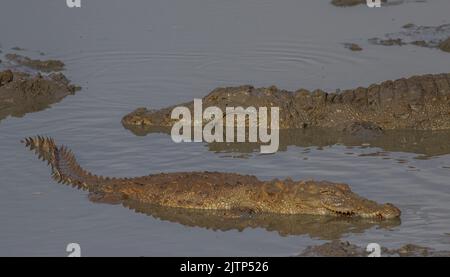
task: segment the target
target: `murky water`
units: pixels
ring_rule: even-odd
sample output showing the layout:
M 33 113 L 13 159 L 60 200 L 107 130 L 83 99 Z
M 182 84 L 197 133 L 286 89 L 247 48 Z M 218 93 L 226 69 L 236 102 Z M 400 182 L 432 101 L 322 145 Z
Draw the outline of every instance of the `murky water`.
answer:
M 426 136 L 431 143 L 396 146 L 397 137 L 362 147 L 348 140 L 286 140 L 283 150 L 273 155 L 260 155 L 245 147 L 217 148 L 203 144 L 174 144 L 166 134 L 135 135 L 120 124 L 121 117 L 139 106 L 157 108 L 202 97 L 215 87 L 248 84 L 259 86 L 273 85 L 292 90 L 300 88 L 329 90 L 350 88 L 417 74 L 449 72 L 450 56 L 437 50 L 411 46 L 387 47 L 372 45 L 366 39 L 398 31 L 407 23 L 430 26 L 450 23 L 448 0 L 430 0 L 424 3 L 414 1 L 373 10 L 362 6 L 347 9 L 333 7 L 328 0 L 278 0 L 223 1 L 219 0 L 134 0 L 130 1 L 108 0 L 83 1 L 82 9 L 67 9 L 64 1 L 3 0 L 0 12 L 0 43 L 3 53 L 13 52 L 10 48 L 17 46 L 27 49 L 22 54 L 37 58 L 42 50 L 48 58 L 62 59 L 67 65 L 66 73 L 73 82 L 83 86 L 83 90 L 49 109 L 20 118 L 9 118 L 0 122 L 0 255 L 66 255 L 65 246 L 74 241 L 81 245 L 83 255 L 267 255 L 284 256 L 298 253 L 307 246 L 332 238 L 343 238 L 362 245 L 375 241 L 386 247 L 397 247 L 406 243 L 414 243 L 450 251 L 450 153 L 449 136 L 443 132 L 436 137 Z M 357 193 L 377 201 L 395 203 L 403 212 L 401 221 L 391 226 L 328 222 L 310 219 L 301 222 L 285 220 L 268 227 L 246 228 L 219 226 L 212 222 L 186 224 L 185 217 L 195 219 L 197 215 L 167 214 L 163 211 L 150 211 L 153 217 L 121 207 L 88 202 L 85 193 L 56 183 L 50 178 L 49 169 L 18 142 L 22 137 L 38 134 L 48 135 L 72 148 L 83 166 L 99 174 L 114 176 L 132 176 L 164 171 L 218 170 L 254 174 L 263 179 L 291 177 L 297 179 L 322 179 L 349 183 Z M 359 43 L 365 51 L 354 53 L 342 46 L 347 42 Z M 416 134 L 402 134 L 407 142 Z M 296 225 L 288 229 L 283 225 Z

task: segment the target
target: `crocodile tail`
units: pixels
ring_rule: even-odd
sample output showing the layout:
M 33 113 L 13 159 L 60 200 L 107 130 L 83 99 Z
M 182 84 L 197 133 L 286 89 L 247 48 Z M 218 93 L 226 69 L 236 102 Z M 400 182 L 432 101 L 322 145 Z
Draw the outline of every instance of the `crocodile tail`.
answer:
M 80 189 L 92 191 L 96 191 L 101 184 L 105 182 L 105 178 L 93 174 L 85 170 L 79 165 L 70 149 L 64 146 L 58 147 L 52 138 L 38 136 L 26 138 L 20 142 L 24 143 L 30 150 L 35 152 L 41 160 L 46 161 L 52 170 L 52 176 L 57 182 L 71 185 Z

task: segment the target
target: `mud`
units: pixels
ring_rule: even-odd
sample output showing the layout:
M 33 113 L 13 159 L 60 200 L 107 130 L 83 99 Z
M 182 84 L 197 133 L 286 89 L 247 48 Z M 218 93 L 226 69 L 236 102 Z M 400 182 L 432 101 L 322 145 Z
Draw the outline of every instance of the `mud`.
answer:
M 350 7 L 359 5 L 363 4 L 367 4 L 367 0 L 331 0 L 331 4 L 338 7 Z M 382 6 L 386 6 L 397 5 L 410 2 L 427 2 L 424 0 L 381 0 L 381 2 Z
M 311 246 L 298 255 L 301 257 L 366 257 L 370 254 L 365 248 L 349 243 L 351 242 L 335 240 L 316 246 Z M 407 244 L 397 249 L 389 249 L 381 247 L 381 257 L 446 257 L 450 256 L 450 251 L 437 251 L 430 248 L 412 244 Z
M 43 110 L 60 101 L 67 96 L 73 94 L 81 88 L 74 85 L 61 73 L 53 73 L 47 76 L 43 76 L 38 73 L 33 75 L 28 73 L 8 70 L 5 70 L 0 73 L 0 121 L 8 116 L 21 117 L 28 113 L 35 112 Z
M 376 45 L 389 46 L 395 46 L 412 45 L 420 47 L 432 48 L 439 49 L 445 52 L 450 52 L 450 24 L 448 24 L 437 26 L 418 26 L 414 24 L 410 23 L 402 27 L 403 30 L 399 32 L 386 34 L 384 38 L 373 38 L 369 39 L 369 42 Z
M 366 2 L 366 0 L 332 0 L 331 3 L 332 4 L 336 6 L 343 7 L 350 6 L 354 6 L 367 3 Z
M 369 40 L 369 42 L 380 45 L 385 46 L 398 46 L 407 45 L 407 43 L 405 43 L 401 40 L 403 39 L 385 39 L 373 38 Z
M 363 49 L 358 44 L 352 43 L 345 43 L 344 46 L 346 48 L 352 51 L 358 52 L 356 51 L 362 51 Z
M 5 58 L 14 63 L 23 66 L 36 70 L 38 70 L 44 72 L 55 72 L 64 70 L 65 65 L 62 61 L 56 60 L 44 60 L 32 59 L 21 55 L 15 54 L 7 54 L 6 53 Z

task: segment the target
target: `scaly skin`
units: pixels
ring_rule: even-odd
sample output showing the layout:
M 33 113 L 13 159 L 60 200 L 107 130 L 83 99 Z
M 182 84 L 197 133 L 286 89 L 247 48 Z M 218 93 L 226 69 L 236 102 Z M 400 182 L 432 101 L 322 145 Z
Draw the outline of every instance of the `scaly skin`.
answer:
M 247 214 L 261 214 L 265 213 L 291 215 L 298 214 L 343 216 L 367 218 L 391 219 L 400 217 L 400 210 L 390 203 L 381 205 L 361 197 L 351 191 L 348 185 L 326 182 L 282 180 L 260 181 L 256 177 L 230 173 L 208 172 L 197 172 L 160 174 L 131 178 L 106 178 L 92 174 L 81 168 L 71 151 L 63 146 L 57 147 L 52 139 L 39 137 L 25 139 L 24 143 L 51 166 L 53 176 L 57 181 L 69 184 L 102 196 L 108 202 L 115 202 L 132 201 L 175 208 L 206 210 L 219 210 L 230 211 Z
M 313 127 L 335 128 L 344 129 L 351 124 L 366 125 L 373 129 L 377 127 L 384 130 L 403 130 L 407 129 L 420 130 L 439 130 L 450 129 L 450 74 L 436 74 L 430 75 L 415 76 L 392 81 L 388 81 L 365 88 L 361 87 L 336 93 L 328 93 L 318 90 L 312 92 L 302 89 L 295 92 L 280 90 L 275 87 L 265 88 L 255 88 L 248 86 L 217 88 L 203 99 L 203 109 L 212 106 L 218 106 L 224 113 L 226 107 L 280 107 L 280 129 L 295 129 Z M 175 106 L 154 111 L 140 108 L 122 118 L 123 126 L 170 127 L 176 120 L 171 120 L 171 111 Z M 177 105 L 188 107 L 193 115 L 193 102 Z

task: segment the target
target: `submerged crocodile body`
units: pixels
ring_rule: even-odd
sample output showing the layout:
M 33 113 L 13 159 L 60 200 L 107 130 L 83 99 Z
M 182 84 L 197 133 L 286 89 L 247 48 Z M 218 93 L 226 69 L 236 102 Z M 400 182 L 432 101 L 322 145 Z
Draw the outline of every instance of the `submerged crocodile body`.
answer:
M 385 219 L 397 219 L 400 215 L 400 210 L 390 203 L 382 205 L 359 196 L 351 191 L 348 185 L 327 182 L 282 180 L 262 181 L 253 176 L 242 175 L 231 173 L 208 172 L 164 173 L 132 178 L 106 178 L 92 174 L 83 169 L 76 161 L 74 155 L 64 146 L 58 147 L 51 138 L 34 137 L 25 139 L 24 143 L 51 166 L 53 176 L 56 180 L 91 192 L 99 201 L 119 203 L 126 201 L 157 205 L 162 207 L 201 210 L 230 211 L 234 214 L 269 214 L 292 215 L 296 214 L 342 216 L 360 218 Z
M 219 107 L 223 112 L 228 107 L 279 107 L 279 129 L 298 129 L 312 127 L 335 128 L 342 130 L 364 129 L 375 130 L 403 130 L 407 129 L 420 130 L 441 130 L 450 129 L 450 74 L 425 75 L 399 79 L 394 81 L 388 81 L 372 85 L 367 88 L 360 87 L 356 89 L 330 93 L 320 90 L 310 91 L 302 89 L 295 92 L 280 90 L 275 87 L 263 88 L 255 88 L 251 86 L 229 87 L 216 89 L 202 99 L 204 108 L 212 106 Z M 157 110 L 149 110 L 145 108 L 140 108 L 125 116 L 122 120 L 123 126 L 142 126 L 159 128 L 172 126 L 177 120 L 171 119 L 171 111 L 178 106 L 185 106 L 193 112 L 194 102 L 190 102 Z

